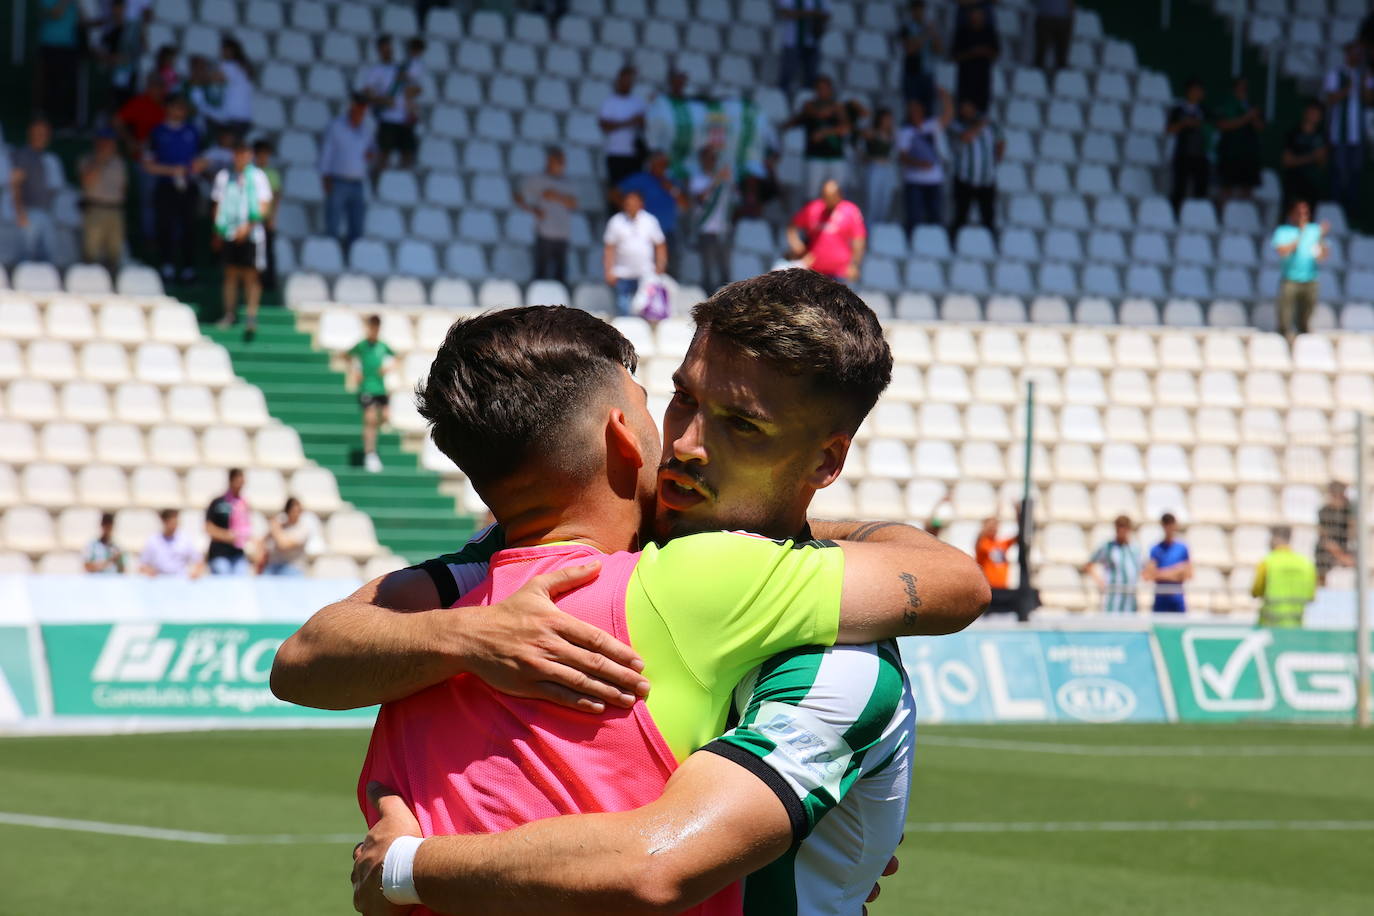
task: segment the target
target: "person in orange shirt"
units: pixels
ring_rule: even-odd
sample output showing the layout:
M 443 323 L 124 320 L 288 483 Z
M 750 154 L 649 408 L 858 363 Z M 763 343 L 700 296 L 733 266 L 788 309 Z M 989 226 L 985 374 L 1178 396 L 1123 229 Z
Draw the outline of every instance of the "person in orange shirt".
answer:
M 1019 531 L 1006 538 L 998 538 L 999 521 L 994 515 L 983 520 L 983 526 L 975 546 L 975 560 L 993 589 L 1008 589 L 1009 572 L 1008 549 L 1017 542 Z

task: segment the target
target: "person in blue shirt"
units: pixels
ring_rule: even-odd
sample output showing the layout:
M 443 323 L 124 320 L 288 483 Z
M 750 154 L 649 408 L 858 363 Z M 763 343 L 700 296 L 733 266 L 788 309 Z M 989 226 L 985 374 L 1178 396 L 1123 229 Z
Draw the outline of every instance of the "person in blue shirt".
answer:
M 612 200 L 618 207 L 623 203 L 624 195 L 630 192 L 638 192 L 643 201 L 643 209 L 656 218 L 666 240 L 668 251 L 668 273 L 676 276 L 682 241 L 677 231 L 679 213 L 687 208 L 687 201 L 683 192 L 668 176 L 669 157 L 662 151 L 651 154 L 644 171 L 633 174 L 621 181 L 612 194 Z
M 177 279 L 184 283 L 194 281 L 195 240 L 193 234 L 198 198 L 196 177 L 205 167 L 200 154 L 202 139 L 200 132 L 188 122 L 189 106 L 182 96 L 172 96 L 167 100 L 165 121 L 151 131 L 144 156 L 144 169 L 155 180 L 154 203 L 158 250 L 162 265 L 161 270 L 165 281 Z M 174 274 L 174 260 L 180 272 Z
M 1183 613 L 1186 609 L 1182 585 L 1193 576 L 1190 556 L 1187 546 L 1176 538 L 1178 526 L 1176 518 L 1172 513 L 1164 513 L 1159 521 L 1163 530 L 1163 539 L 1151 549 L 1147 563 L 1141 575 L 1144 580 L 1156 582 L 1156 593 L 1153 608 L 1154 612 Z
M 1318 225 L 1311 222 L 1310 204 L 1303 200 L 1298 200 L 1291 206 L 1289 222 L 1277 227 L 1271 241 L 1272 247 L 1282 259 L 1280 269 L 1281 279 L 1277 305 L 1278 329 L 1291 343 L 1296 335 L 1307 333 L 1310 318 L 1317 304 L 1319 292 L 1317 279 L 1319 263 L 1325 260 L 1329 250 L 1325 240 L 1330 225 L 1325 221 Z

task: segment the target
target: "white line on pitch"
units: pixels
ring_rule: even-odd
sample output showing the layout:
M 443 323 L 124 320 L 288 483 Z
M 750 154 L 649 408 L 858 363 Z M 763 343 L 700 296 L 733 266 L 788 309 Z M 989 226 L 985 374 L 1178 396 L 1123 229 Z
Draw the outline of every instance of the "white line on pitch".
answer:
M 1342 831 L 1374 831 L 1374 820 L 1194 820 L 1190 821 L 1076 821 L 1054 822 L 975 822 L 907 823 L 906 832 L 943 833 L 1024 833 L 1093 832 L 1241 832 L 1308 831 L 1319 832 Z
M 1225 756 L 1248 757 L 1359 757 L 1374 756 L 1374 745 L 1201 745 L 1179 746 L 1139 745 L 1098 745 L 920 735 L 917 744 L 982 749 L 1102 757 L 1206 757 Z
M 0 823 L 18 826 L 150 839 L 205 845 L 295 845 L 355 842 L 361 837 L 362 830 L 355 834 L 231 834 L 178 830 L 138 825 L 34 815 L 10 812 L 0 812 Z

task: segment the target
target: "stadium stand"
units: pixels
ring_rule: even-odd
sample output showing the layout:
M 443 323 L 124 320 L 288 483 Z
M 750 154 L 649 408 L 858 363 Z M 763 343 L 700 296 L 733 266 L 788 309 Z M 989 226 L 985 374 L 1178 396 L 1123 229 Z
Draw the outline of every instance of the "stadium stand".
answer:
M 157 509 L 180 509 L 183 529 L 204 549 L 204 509 L 224 488 L 227 467 L 245 468 L 255 537 L 267 533 L 266 514 L 276 514 L 291 494 L 324 523 L 325 543 L 316 550 L 312 570 L 318 575 L 371 576 L 404 563 L 378 545 L 370 518 L 341 500 L 335 475 L 305 458 L 297 430 L 269 417 L 262 391 L 236 376 L 225 349 L 202 335 L 190 308 L 158 293 L 132 297 L 75 293 L 69 274 L 67 291 L 29 288 L 0 292 L 0 382 L 5 390 L 0 410 L 0 568 L 8 571 L 81 572 L 80 551 L 94 535 L 100 510 L 116 510 L 115 541 L 135 557 L 158 526 Z M 121 289 L 161 287 L 157 279 L 132 269 L 118 278 Z M 43 273 L 22 264 L 15 272 L 19 287 Z
M 860 292 L 886 323 L 898 363 L 892 390 L 861 433 L 844 479 L 818 498 L 821 512 L 923 520 L 948 492 L 956 515 L 947 537 L 963 545 L 979 518 L 1016 493 L 1025 421 L 1017 405 L 1030 378 L 1038 387 L 1034 473 L 1046 517 L 1037 540 L 1037 570 L 1056 605 L 1077 611 L 1093 604 L 1076 573 L 1114 513 L 1149 519 L 1168 509 L 1188 523 L 1199 553 L 1201 605 L 1222 612 L 1237 604 L 1257 549 L 1253 526 L 1282 521 L 1297 526 L 1297 547 L 1310 551 L 1319 486 L 1332 476 L 1348 479 L 1348 457 L 1332 435 L 1342 405 L 1371 402 L 1374 356 L 1365 332 L 1374 330 L 1374 237 L 1338 233 L 1311 334 L 1292 352 L 1272 333 L 1277 265 L 1265 231 L 1277 221 L 1278 178 L 1267 170 L 1255 201 L 1229 203 L 1220 219 L 1209 202 L 1188 201 L 1177 216 L 1166 197 L 1164 115 L 1175 94 L 1166 75 L 1140 67 L 1131 44 L 1105 34 L 1095 11 L 1079 8 L 1068 67 L 1049 78 L 1013 49 L 993 69 L 993 118 L 1005 131 L 1008 155 L 998 168 L 1000 238 L 970 226 L 951 239 L 941 227 L 874 224 Z M 554 28 L 534 14 L 432 10 L 426 28 L 428 76 L 416 167 L 381 174 L 361 239 L 348 251 L 325 236 L 316 145 L 379 31 L 403 40 L 419 32 L 409 3 L 300 3 L 286 17 L 274 3 L 162 1 L 149 43 L 215 50 L 215 29 L 229 29 L 266 64 L 258 85 L 258 128 L 277 138 L 285 185 L 276 252 L 294 325 L 326 353 L 338 354 L 357 340 L 365 310 L 384 314 L 383 336 L 402 356 L 390 388 L 403 395 L 424 372 L 438 337 L 451 319 L 479 308 L 561 301 L 609 316 L 613 299 L 600 277 L 600 135 L 594 114 L 624 58 L 639 66 L 641 94 L 661 89 L 670 62 L 690 72 L 695 89 L 753 89 L 758 105 L 779 123 L 790 108 L 771 83 L 770 10 L 766 0 L 696 1 L 688 43 L 664 15 L 690 5 L 575 0 Z M 213 353 L 167 305 L 108 299 L 90 313 L 100 339 L 82 343 L 81 305 L 56 295 L 65 285 L 58 272 L 21 264 L 9 279 L 31 295 L 5 300 L 0 345 L 44 375 L 8 380 L 6 421 L 24 425 L 34 446 L 0 478 L 0 499 L 31 508 L 64 487 L 60 472 L 30 471 L 35 460 L 70 469 L 80 465 L 81 434 L 46 424 L 78 424 L 99 440 L 104 396 L 118 420 L 155 428 L 198 353 Z M 573 224 L 570 288 L 530 280 L 531 221 L 511 201 L 512 179 L 538 168 L 550 140 L 561 143 L 583 207 Z M 837 2 L 825 38 L 825 65 L 846 98 L 886 102 L 878 90 L 898 84 L 890 40 L 900 2 Z M 228 418 L 224 393 L 254 389 L 227 380 L 175 399 L 197 441 L 169 438 L 166 462 L 187 495 L 192 450 L 214 430 L 216 447 L 254 457 L 250 423 Z M 1348 4 L 1280 0 L 1258 5 L 1278 19 L 1292 11 L 1313 24 L 1286 31 L 1284 65 L 1294 76 L 1319 76 L 1338 42 L 1355 31 Z M 615 318 L 645 356 L 642 374 L 658 407 L 691 328 L 679 318 L 652 328 L 636 319 Z M 483 508 L 461 476 L 428 441 L 407 397 L 396 397 L 393 420 L 409 446 L 469 512 Z M 776 225 L 748 219 L 737 226 L 732 272 L 739 278 L 766 268 L 781 250 Z M 1023 48 L 1032 30 L 1031 2 L 999 2 L 996 17 L 1009 48 Z M 687 253 L 672 293 L 678 315 L 702 295 L 695 253 Z M 344 545 L 367 544 L 359 518 L 308 503 Z M 801 137 L 796 130 L 781 135 L 783 184 L 799 182 Z M 164 473 L 129 493 L 136 506 L 173 489 Z M 115 285 L 125 295 L 148 296 L 149 272 L 125 272 Z M 64 289 L 91 301 L 99 281 L 75 268 Z M 1265 46 L 1278 33 L 1262 17 L 1251 19 L 1247 39 Z M 953 89 L 954 66 L 940 63 L 936 83 Z M 1345 226 L 1339 210 L 1324 205 L 1316 216 Z

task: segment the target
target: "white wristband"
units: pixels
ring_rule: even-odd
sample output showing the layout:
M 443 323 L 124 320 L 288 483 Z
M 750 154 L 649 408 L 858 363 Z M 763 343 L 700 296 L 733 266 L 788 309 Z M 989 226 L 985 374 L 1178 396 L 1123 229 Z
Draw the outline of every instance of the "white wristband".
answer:
M 413 905 L 421 903 L 415 888 L 413 868 L 416 852 L 422 841 L 422 837 L 404 836 L 396 839 L 390 846 L 384 859 L 381 889 L 384 897 L 390 902 L 397 905 Z

